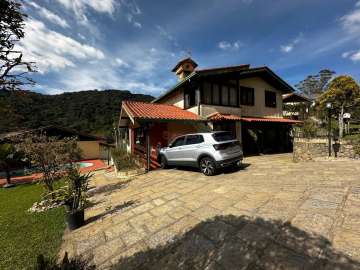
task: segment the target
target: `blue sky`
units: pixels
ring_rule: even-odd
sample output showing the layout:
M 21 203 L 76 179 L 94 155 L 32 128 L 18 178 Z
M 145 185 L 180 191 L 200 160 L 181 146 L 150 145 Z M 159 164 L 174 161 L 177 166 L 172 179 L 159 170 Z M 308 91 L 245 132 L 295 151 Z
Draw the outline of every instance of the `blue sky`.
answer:
M 27 0 L 24 2 L 24 12 L 28 14 L 25 31 L 26 35 L 20 46 L 26 58 L 36 62 L 39 72 L 33 76 L 38 83 L 33 90 L 49 94 L 92 89 L 124 89 L 139 93 L 158 95 L 176 82 L 176 76 L 170 71 L 177 61 L 190 53 L 200 68 L 229 65 L 248 64 L 252 66 L 267 65 L 293 85 L 308 75 L 315 73 L 324 68 L 329 68 L 340 74 L 348 74 L 360 79 L 360 1 L 348 0 L 335 1 L 315 0 L 210 0 L 179 1 L 115 0 Z

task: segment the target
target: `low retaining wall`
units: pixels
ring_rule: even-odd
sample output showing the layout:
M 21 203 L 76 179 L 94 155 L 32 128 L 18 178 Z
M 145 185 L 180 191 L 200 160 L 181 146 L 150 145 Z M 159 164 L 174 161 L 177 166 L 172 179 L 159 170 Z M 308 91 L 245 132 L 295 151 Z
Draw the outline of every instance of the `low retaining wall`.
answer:
M 319 139 L 313 139 L 295 138 L 293 145 L 293 159 L 295 162 L 302 161 L 308 161 L 313 160 L 317 158 L 324 158 L 328 157 L 328 140 L 323 138 Z M 353 146 L 350 142 L 343 140 L 336 143 L 332 142 L 332 157 L 335 157 L 335 151 L 338 158 L 347 158 L 356 159 L 360 158 L 359 154 L 356 153 Z

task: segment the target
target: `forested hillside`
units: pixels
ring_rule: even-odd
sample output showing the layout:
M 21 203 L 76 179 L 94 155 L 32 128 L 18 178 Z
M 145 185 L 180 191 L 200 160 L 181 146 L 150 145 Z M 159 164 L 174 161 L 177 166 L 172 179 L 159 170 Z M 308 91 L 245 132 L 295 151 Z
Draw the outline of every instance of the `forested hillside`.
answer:
M 16 91 L 12 92 L 0 90 L 0 133 L 29 128 L 36 128 L 40 126 L 55 125 L 76 129 L 80 131 L 101 135 L 109 136 L 114 122 L 118 119 L 122 100 L 152 101 L 153 97 L 148 95 L 134 94 L 128 91 L 118 90 L 105 90 L 101 91 L 95 90 L 72 92 L 56 95 L 45 95 L 33 92 L 26 91 Z

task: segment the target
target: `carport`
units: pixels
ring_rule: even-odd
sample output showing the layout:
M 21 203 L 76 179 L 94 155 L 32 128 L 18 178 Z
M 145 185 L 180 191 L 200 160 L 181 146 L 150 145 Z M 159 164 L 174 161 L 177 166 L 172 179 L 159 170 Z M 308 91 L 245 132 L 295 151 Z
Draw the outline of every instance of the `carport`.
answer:
M 301 121 L 283 118 L 261 118 L 245 117 L 241 117 L 243 150 L 246 155 L 259 154 L 282 153 L 292 152 L 292 142 L 291 129 L 292 125 L 296 124 L 300 124 L 303 122 Z

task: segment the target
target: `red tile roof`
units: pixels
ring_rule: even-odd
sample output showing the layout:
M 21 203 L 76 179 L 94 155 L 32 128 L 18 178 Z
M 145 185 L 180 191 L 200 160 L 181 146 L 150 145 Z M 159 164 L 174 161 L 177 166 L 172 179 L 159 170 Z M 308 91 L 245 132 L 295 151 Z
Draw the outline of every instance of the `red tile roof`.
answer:
M 280 123 L 297 124 L 303 123 L 303 121 L 289 119 L 283 118 L 263 118 L 245 117 L 241 117 L 241 120 L 245 122 L 269 122 Z
M 166 120 L 193 120 L 191 121 L 201 120 L 198 115 L 188 111 L 182 109 L 173 105 L 160 104 L 154 103 L 148 103 L 132 101 L 122 101 L 122 105 L 124 109 L 129 115 L 131 117 L 137 119 L 143 119 Z
M 254 122 L 265 122 L 282 123 L 295 124 L 304 123 L 301 121 L 283 118 L 265 118 L 245 117 L 241 117 L 237 115 L 228 114 L 224 114 L 217 112 L 215 112 L 207 117 L 208 120 L 213 121 L 235 121 Z
M 241 117 L 236 115 L 228 114 L 222 114 L 218 112 L 216 112 L 206 117 L 209 119 L 207 120 L 216 121 L 221 121 L 225 120 L 234 121 L 240 121 L 241 119 Z

